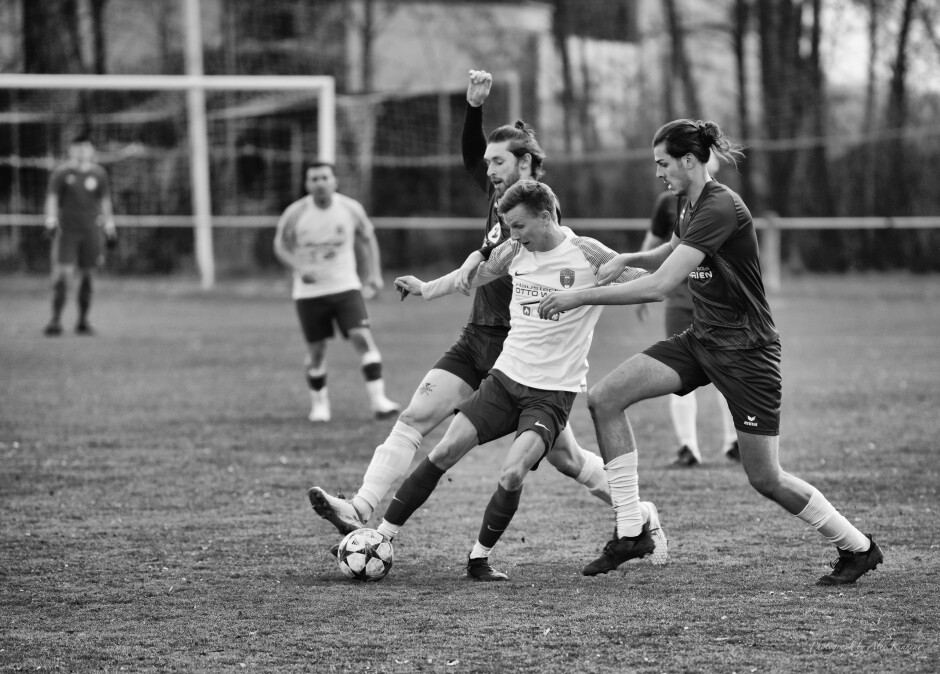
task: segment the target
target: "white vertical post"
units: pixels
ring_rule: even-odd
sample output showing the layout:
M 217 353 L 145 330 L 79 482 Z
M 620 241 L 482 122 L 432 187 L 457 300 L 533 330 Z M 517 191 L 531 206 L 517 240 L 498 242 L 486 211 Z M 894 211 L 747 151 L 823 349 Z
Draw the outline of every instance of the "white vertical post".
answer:
M 208 147 L 205 99 L 205 90 L 201 82 L 203 74 L 203 59 L 200 8 L 200 0 L 184 0 L 185 51 L 186 75 L 200 81 L 187 88 L 188 125 L 190 144 L 190 168 L 192 175 L 192 198 L 195 222 L 195 246 L 197 263 L 200 273 L 202 288 L 207 289 L 214 285 L 215 276 L 212 234 L 212 226 Z
M 767 291 L 776 292 L 780 290 L 782 283 L 781 269 L 782 265 L 781 236 L 777 214 L 773 212 L 768 212 L 765 217 L 766 227 L 763 231 L 764 235 L 761 244 L 761 262 L 763 282 Z
M 326 80 L 324 86 L 319 90 L 318 105 L 318 134 L 319 156 L 320 160 L 335 164 L 336 140 L 336 108 L 335 81 L 331 78 Z

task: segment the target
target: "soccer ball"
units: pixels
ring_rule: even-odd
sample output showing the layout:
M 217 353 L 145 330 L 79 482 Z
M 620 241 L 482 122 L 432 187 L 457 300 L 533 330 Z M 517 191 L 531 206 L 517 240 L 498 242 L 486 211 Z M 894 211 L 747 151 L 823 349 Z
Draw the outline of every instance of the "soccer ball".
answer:
M 379 581 L 385 577 L 392 566 L 393 560 L 393 549 L 391 542 L 374 529 L 360 528 L 346 535 L 339 545 L 336 555 L 339 567 L 342 573 L 349 578 L 361 581 Z

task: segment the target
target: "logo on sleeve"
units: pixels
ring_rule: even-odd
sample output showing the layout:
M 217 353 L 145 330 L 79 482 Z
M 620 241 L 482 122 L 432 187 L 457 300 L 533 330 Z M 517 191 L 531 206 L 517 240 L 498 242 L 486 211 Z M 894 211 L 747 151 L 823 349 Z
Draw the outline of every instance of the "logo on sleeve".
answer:
M 561 284 L 563 288 L 570 288 L 573 284 L 575 280 L 575 270 L 568 268 L 561 270 L 559 276 Z

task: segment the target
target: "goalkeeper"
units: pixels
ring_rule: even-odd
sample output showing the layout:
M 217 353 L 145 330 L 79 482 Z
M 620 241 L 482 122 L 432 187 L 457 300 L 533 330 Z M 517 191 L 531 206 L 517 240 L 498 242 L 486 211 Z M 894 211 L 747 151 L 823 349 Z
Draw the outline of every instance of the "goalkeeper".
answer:
M 77 298 L 78 314 L 75 329 L 76 334 L 85 335 L 95 334 L 88 320 L 93 293 L 92 276 L 94 269 L 102 263 L 101 236 L 102 228 L 110 247 L 116 240 L 116 230 L 114 222 L 109 179 L 103 167 L 95 162 L 96 150 L 89 136 L 82 134 L 74 138 L 69 144 L 67 161 L 55 169 L 50 176 L 45 203 L 45 225 L 47 235 L 52 239 L 51 260 L 53 297 L 51 319 L 43 331 L 49 337 L 62 335 L 61 317 L 67 299 L 69 279 L 77 274 L 79 281 Z

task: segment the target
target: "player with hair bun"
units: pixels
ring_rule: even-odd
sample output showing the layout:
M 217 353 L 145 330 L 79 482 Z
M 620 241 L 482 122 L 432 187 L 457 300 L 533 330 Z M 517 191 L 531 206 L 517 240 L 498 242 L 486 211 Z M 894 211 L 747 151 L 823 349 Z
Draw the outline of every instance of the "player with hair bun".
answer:
M 716 123 L 679 119 L 660 127 L 652 142 L 656 173 L 673 193 L 689 200 L 682 217 L 677 221 L 670 241 L 650 251 L 619 255 L 602 267 L 597 288 L 552 293 L 540 302 L 539 313 L 546 319 L 585 305 L 624 305 L 663 300 L 673 288 L 687 280 L 693 296 L 693 328 L 660 342 L 621 364 L 591 388 L 588 401 L 606 468 L 620 535 L 607 543 L 601 556 L 583 569 L 585 576 L 606 573 L 634 556 L 642 537 L 643 520 L 638 507 L 637 447 L 633 432 L 624 411 L 636 402 L 673 393 L 686 393 L 712 382 L 727 400 L 734 419 L 741 460 L 751 486 L 812 527 L 839 549 L 832 573 L 819 577 L 817 585 L 851 584 L 884 560 L 877 543 L 850 524 L 811 484 L 782 470 L 778 459 L 780 410 L 782 394 L 781 345 L 762 283 L 757 237 L 750 213 L 740 196 L 711 177 L 706 166 L 711 152 L 733 164 L 743 155 L 742 148 L 726 138 Z M 620 285 L 607 285 L 630 266 L 650 270 L 652 274 Z
M 479 388 L 502 350 L 510 325 L 511 277 L 504 276 L 476 289 L 469 318 L 456 342 L 424 376 L 408 405 L 383 443 L 377 447 L 358 491 L 351 499 L 333 496 L 317 485 L 309 490 L 308 497 L 315 511 L 345 534 L 364 525 L 392 486 L 405 475 L 425 436 L 454 413 L 455 407 Z M 543 175 L 544 153 L 531 126 L 520 120 L 497 128 L 487 136 L 483 129 L 483 105 L 492 87 L 492 74 L 482 70 L 470 70 L 467 92 L 467 103 L 461 141 L 464 166 L 489 199 L 482 246 L 470 254 L 457 273 L 456 289 L 469 295 L 471 275 L 498 245 L 510 239 L 509 230 L 498 211 L 499 200 L 511 186 L 523 178 L 537 180 Z M 607 503 L 611 503 L 601 457 L 579 446 L 570 428 L 566 424 L 546 460 L 561 472 L 580 483 L 593 495 Z M 654 505 L 643 502 L 644 517 L 658 543 L 653 562 L 665 563 L 667 542 Z M 489 567 L 478 564 L 470 570 L 474 577 L 491 580 Z

